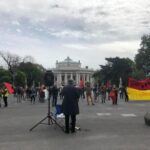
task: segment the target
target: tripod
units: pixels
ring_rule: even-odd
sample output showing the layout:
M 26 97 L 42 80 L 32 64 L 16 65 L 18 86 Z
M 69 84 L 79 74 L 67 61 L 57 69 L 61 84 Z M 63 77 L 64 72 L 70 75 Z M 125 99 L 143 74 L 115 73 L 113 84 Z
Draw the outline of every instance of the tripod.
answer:
M 63 130 L 65 130 L 62 128 L 64 127 L 60 125 L 56 120 L 57 119 L 53 119 L 55 118 L 50 114 L 52 114 L 50 110 L 50 88 L 49 86 L 49 91 L 48 104 L 48 111 L 47 116 L 40 121 L 32 127 L 29 131 L 31 131 L 39 125 L 41 124 L 50 125 L 55 124 L 60 128 Z M 47 124 L 42 122 L 46 120 L 47 119 L 48 119 L 48 123 Z

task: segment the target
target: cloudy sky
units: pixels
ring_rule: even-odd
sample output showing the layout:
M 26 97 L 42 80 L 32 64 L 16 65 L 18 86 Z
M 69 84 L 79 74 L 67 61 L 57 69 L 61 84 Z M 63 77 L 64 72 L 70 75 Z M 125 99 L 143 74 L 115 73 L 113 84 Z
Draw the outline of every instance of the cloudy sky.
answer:
M 17 54 L 21 56 L 30 55 L 34 57 L 37 63 L 41 64 L 47 68 L 55 67 L 56 60 L 61 61 L 65 59 L 68 56 L 76 61 L 80 60 L 83 67 L 87 65 L 91 68 L 98 69 L 100 64 L 105 64 L 105 57 L 128 57 L 133 59 L 140 45 L 141 35 L 150 33 L 150 0 L 129 0 L 131 1 L 123 0 L 0 0 L 0 50 L 6 51 Z

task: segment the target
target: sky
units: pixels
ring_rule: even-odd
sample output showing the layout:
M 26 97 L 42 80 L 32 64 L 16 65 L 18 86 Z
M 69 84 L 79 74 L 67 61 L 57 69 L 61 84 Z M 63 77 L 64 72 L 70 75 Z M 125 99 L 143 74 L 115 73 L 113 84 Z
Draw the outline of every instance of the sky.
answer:
M 0 51 L 8 52 L 16 54 L 22 57 L 29 55 L 33 57 L 37 63 L 41 64 L 46 68 L 54 68 L 55 66 L 56 60 L 62 61 L 68 56 L 75 61 L 80 61 L 83 67 L 87 66 L 94 69 L 99 69 L 99 65 L 102 65 L 106 64 L 105 57 L 127 57 L 134 60 L 135 55 L 140 47 L 141 37 L 142 35 L 150 33 L 150 0 L 129 0 L 131 1 L 123 0 L 0 0 Z

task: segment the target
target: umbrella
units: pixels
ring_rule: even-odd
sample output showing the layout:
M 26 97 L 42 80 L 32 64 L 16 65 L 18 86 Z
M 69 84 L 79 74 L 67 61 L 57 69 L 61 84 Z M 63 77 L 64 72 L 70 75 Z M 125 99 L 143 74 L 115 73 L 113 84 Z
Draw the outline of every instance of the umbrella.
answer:
M 9 82 L 4 82 L 4 85 L 7 89 L 9 93 L 9 94 L 13 94 L 14 92 L 14 88 L 13 90 L 12 84 L 8 83 Z

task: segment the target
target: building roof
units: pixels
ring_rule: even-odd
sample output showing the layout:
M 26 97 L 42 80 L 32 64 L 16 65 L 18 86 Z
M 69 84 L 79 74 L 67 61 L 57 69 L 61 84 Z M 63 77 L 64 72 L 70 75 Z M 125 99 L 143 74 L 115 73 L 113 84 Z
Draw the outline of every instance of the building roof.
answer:
M 61 62 L 57 61 L 56 62 L 56 68 L 53 69 L 54 72 L 54 70 L 57 71 L 61 71 L 59 70 L 64 71 L 77 71 L 77 70 L 81 72 L 85 72 L 83 71 L 88 72 L 93 72 L 93 69 L 89 69 L 88 67 L 84 68 L 81 68 L 81 62 L 79 61 L 73 61 L 70 57 L 66 57 L 68 58 L 64 59 L 64 61 L 59 61 Z
M 65 62 L 73 62 L 72 58 L 71 60 L 70 57 L 67 57 L 64 61 Z

